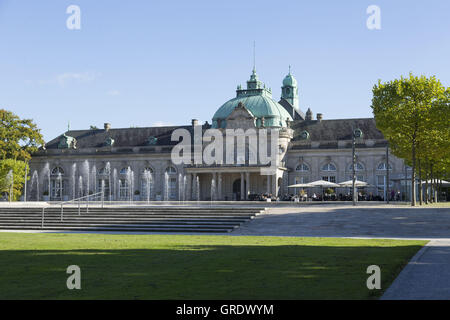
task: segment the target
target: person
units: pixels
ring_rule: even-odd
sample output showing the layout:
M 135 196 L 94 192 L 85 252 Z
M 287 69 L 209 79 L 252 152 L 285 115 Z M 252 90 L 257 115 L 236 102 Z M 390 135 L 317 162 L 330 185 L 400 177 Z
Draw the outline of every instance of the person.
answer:
M 312 196 L 313 200 L 316 200 L 317 198 L 317 196 L 314 192 Z

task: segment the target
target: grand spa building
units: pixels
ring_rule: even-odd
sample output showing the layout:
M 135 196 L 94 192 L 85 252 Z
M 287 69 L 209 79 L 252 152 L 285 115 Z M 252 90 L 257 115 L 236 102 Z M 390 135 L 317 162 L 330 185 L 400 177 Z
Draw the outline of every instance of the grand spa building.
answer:
M 107 199 L 120 200 L 245 200 L 252 194 L 267 193 L 281 197 L 298 191 L 287 186 L 298 183 L 306 183 L 321 179 L 337 183 L 352 179 L 352 140 L 355 129 L 359 137 L 356 141 L 356 171 L 357 179 L 371 184 L 365 191 L 384 198 L 386 191 L 386 168 L 390 173 L 390 189 L 404 192 L 403 181 L 407 168 L 403 161 L 393 156 L 389 156 L 389 165 L 386 161 L 387 142 L 376 126 L 373 118 L 346 119 L 324 119 L 321 113 L 314 115 L 310 109 L 305 112 L 299 109 L 298 84 L 291 72 L 282 81 L 281 97 L 277 102 L 272 96 L 271 90 L 261 83 L 254 68 L 245 88 L 237 87 L 236 96 L 219 107 L 212 118 L 212 123 L 199 124 L 197 120 L 186 126 L 177 126 L 134 128 L 115 128 L 106 122 L 103 129 L 70 130 L 50 141 L 34 155 L 30 167 L 33 178 L 28 184 L 27 200 L 68 200 L 103 190 Z M 227 128 L 257 129 L 266 128 L 279 130 L 278 148 L 280 160 L 274 173 L 270 175 L 262 175 L 259 166 L 246 163 L 233 165 L 223 164 L 174 164 L 171 159 L 172 148 L 178 143 L 171 140 L 172 132 L 180 128 L 193 132 L 195 126 L 200 125 L 203 131 L 214 127 L 224 132 Z

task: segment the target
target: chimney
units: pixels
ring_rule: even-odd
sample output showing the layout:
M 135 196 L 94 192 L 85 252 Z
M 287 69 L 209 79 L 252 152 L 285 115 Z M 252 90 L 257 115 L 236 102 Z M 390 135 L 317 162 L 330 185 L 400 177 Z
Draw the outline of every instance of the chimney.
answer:
M 322 113 L 317 113 L 317 121 L 320 122 L 322 121 L 323 115 Z
M 198 120 L 196 119 L 192 119 L 192 125 L 193 127 L 198 125 Z
M 108 132 L 111 128 L 111 124 L 109 123 L 104 123 L 104 130 Z

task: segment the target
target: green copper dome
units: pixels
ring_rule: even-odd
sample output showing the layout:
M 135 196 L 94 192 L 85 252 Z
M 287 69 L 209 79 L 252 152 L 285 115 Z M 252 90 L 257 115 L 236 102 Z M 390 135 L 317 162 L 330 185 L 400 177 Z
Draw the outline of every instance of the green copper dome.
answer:
M 261 124 L 261 120 L 264 116 L 264 127 L 286 127 L 286 120 L 292 121 L 292 118 L 285 108 L 275 101 L 272 98 L 271 90 L 265 87 L 262 82 L 259 81 L 254 69 L 249 81 L 247 81 L 247 89 L 241 89 L 238 87 L 236 98 L 229 100 L 217 110 L 213 117 L 213 127 L 218 129 L 220 121 L 220 128 L 226 128 L 226 120 L 240 102 L 247 108 L 256 119 L 255 125 L 260 128 Z
M 289 74 L 284 78 L 283 82 L 283 86 L 288 86 L 297 87 L 297 81 L 293 76 L 289 70 Z

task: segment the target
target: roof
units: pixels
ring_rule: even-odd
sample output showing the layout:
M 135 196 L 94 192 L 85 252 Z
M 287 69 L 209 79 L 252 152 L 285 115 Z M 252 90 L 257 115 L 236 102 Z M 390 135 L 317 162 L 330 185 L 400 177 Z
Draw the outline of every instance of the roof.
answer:
M 328 120 L 294 121 L 291 125 L 291 127 L 294 131 L 294 136 L 291 142 L 295 145 L 299 145 L 306 144 L 310 142 L 323 142 L 324 146 L 328 142 L 347 141 L 352 140 L 352 133 L 353 129 L 360 129 L 363 134 L 363 140 L 372 140 L 385 143 L 383 135 L 376 127 L 374 118 L 357 118 L 353 119 L 338 119 Z M 308 134 L 308 138 L 306 140 L 302 134 L 305 130 Z
M 236 107 L 241 103 L 257 118 L 265 117 L 265 126 L 269 127 L 273 126 L 278 127 L 286 127 L 286 119 L 292 120 L 292 118 L 284 107 L 269 97 L 264 95 L 253 95 L 249 96 L 238 97 L 228 101 L 217 110 L 213 117 L 213 126 L 217 128 L 217 120 L 226 120 Z M 225 121 L 222 121 L 221 127 L 225 127 Z
M 171 134 L 176 129 L 184 128 L 190 131 L 192 130 L 192 126 L 168 126 L 164 127 L 127 128 L 112 129 L 108 130 L 101 129 L 83 130 L 72 130 L 67 132 L 63 135 L 61 135 L 50 141 L 46 145 L 46 149 L 58 149 L 61 138 L 65 135 L 76 139 L 76 149 L 91 148 L 97 148 L 104 147 L 106 144 L 108 139 L 113 139 L 113 147 L 129 147 L 155 145 L 174 145 L 178 143 L 177 141 L 171 141 Z

